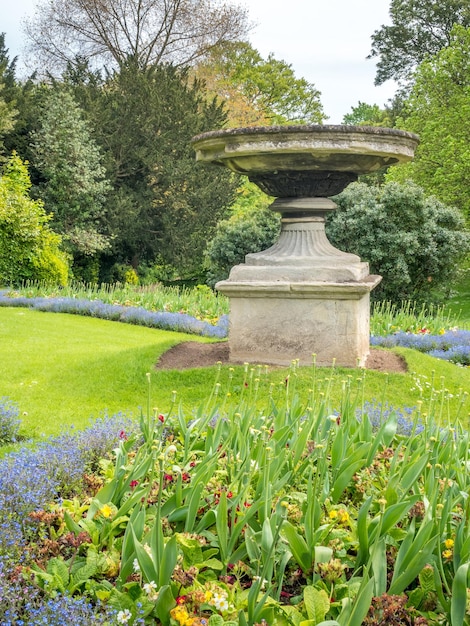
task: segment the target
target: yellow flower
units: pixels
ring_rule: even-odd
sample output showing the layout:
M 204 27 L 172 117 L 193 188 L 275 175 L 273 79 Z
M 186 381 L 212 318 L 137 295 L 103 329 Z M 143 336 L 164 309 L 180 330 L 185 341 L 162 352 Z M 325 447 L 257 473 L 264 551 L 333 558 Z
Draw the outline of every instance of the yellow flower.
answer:
M 107 504 L 105 504 L 100 510 L 101 515 L 103 515 L 103 517 L 107 518 L 111 517 L 113 513 L 113 509 Z
M 445 540 L 444 544 L 447 549 L 449 549 L 453 548 L 454 544 L 454 540 L 449 538 Z
M 213 594 L 212 595 L 212 591 L 208 590 L 206 590 L 204 596 L 205 602 L 209 602 L 212 598 Z
M 186 609 L 182 606 L 177 606 L 170 611 L 170 616 L 177 621 L 178 621 L 181 626 L 188 626 L 192 623 L 192 619 Z
M 341 524 L 348 524 L 350 521 L 350 517 L 348 511 L 344 509 L 340 509 L 338 510 L 332 510 L 329 512 L 329 516 L 330 520 L 335 521 L 336 521 Z
M 453 553 L 453 551 L 449 549 L 448 550 L 444 550 L 442 553 L 443 558 L 447 560 L 448 560 L 452 559 Z

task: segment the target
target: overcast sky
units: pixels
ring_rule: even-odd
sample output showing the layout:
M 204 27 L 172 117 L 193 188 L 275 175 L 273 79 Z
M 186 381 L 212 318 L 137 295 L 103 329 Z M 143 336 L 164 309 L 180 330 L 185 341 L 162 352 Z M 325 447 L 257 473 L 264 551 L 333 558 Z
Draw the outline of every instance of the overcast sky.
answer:
M 341 123 L 343 115 L 349 112 L 359 101 L 383 106 L 395 93 L 395 86 L 391 81 L 380 87 L 374 87 L 375 61 L 365 59 L 370 52 L 371 34 L 382 25 L 390 23 L 389 14 L 390 0 L 241 0 L 240 4 L 247 6 L 251 21 L 256 25 L 250 36 L 251 43 L 265 57 L 272 52 L 277 59 L 282 59 L 292 65 L 297 77 L 304 77 L 321 92 L 321 101 L 329 123 L 336 124 Z M 6 44 L 11 56 L 18 55 L 21 62 L 23 41 L 21 23 L 24 18 L 33 14 L 37 0 L 0 0 L 1 13 L 0 32 L 6 32 Z

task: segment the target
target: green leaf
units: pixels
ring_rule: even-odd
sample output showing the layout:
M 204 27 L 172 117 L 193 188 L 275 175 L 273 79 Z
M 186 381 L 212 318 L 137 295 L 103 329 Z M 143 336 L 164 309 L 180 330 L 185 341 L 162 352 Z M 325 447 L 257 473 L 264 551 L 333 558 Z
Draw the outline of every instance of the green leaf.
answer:
M 201 508 L 201 495 L 203 490 L 205 486 L 201 481 L 194 488 L 191 492 L 188 505 L 187 516 L 186 514 L 185 531 L 188 532 L 194 532 L 194 528 L 198 510 Z
M 333 549 L 327 546 L 314 546 L 314 559 L 315 563 L 325 563 L 329 562 L 332 558 L 333 554 Z
M 324 589 L 319 590 L 312 586 L 307 586 L 304 590 L 303 594 L 305 606 L 309 618 L 315 624 L 324 619 L 330 608 L 330 601 L 328 595 Z
M 356 530 L 359 543 L 359 547 L 357 561 L 357 566 L 364 564 L 368 558 L 369 550 L 369 537 L 367 521 L 368 523 L 368 515 L 372 500 L 372 496 L 369 496 L 365 501 L 359 510 L 357 520 L 357 525 Z
M 349 619 L 346 626 L 361 626 L 371 604 L 374 590 L 375 582 L 373 577 L 371 577 L 366 584 L 365 582 L 366 578 L 364 578 L 358 593 L 353 603 Z
M 467 582 L 470 563 L 465 563 L 459 567 L 455 575 L 452 586 L 451 605 L 451 626 L 462 626 L 464 623 L 467 604 Z
M 313 556 L 302 536 L 297 531 L 296 527 L 289 522 L 285 521 L 281 530 L 281 534 L 287 541 L 295 560 L 304 572 L 311 570 L 313 563 Z
M 216 525 L 220 554 L 222 562 L 226 564 L 228 556 L 227 552 L 228 542 L 228 523 L 227 500 L 226 493 L 222 491 L 216 510 Z
M 170 586 L 166 585 L 159 589 L 158 598 L 155 604 L 155 610 L 158 617 L 163 626 L 167 626 L 170 622 L 170 613 L 171 609 L 175 607 L 176 603 L 171 590 Z
M 405 569 L 397 576 L 395 576 L 395 570 L 389 589 L 390 594 L 401 594 L 421 572 L 425 566 L 429 564 L 432 560 L 432 555 L 437 538 L 435 535 L 422 548 L 415 552 L 413 546 L 412 551 L 413 557 L 408 561 Z
M 428 462 L 429 456 L 428 452 L 425 454 L 420 454 L 417 460 L 408 467 L 406 471 L 399 481 L 400 486 L 404 493 L 408 492 L 408 491 L 413 485 L 417 483 L 418 479 L 421 475 L 424 468 Z
M 387 588 L 387 569 L 386 546 L 386 542 L 383 536 L 374 546 L 372 552 L 372 567 L 375 583 L 375 595 L 379 596 L 385 593 Z
M 70 514 L 66 511 L 64 511 L 64 519 L 66 526 L 68 530 L 76 535 L 77 535 L 82 532 L 82 527 L 74 521 Z
M 161 562 L 156 564 L 158 571 L 158 586 L 161 587 L 169 585 L 173 572 L 177 562 L 177 539 L 175 534 L 168 541 L 165 546 Z
M 69 581 L 69 569 L 63 559 L 58 557 L 54 557 L 49 560 L 47 567 L 47 573 L 59 580 L 61 582 L 61 586 L 64 588 L 68 585 Z

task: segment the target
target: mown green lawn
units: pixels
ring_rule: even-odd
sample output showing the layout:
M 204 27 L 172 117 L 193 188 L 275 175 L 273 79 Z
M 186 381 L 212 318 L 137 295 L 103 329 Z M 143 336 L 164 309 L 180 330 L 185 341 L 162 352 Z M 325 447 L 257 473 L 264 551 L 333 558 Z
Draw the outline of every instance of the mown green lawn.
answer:
M 44 313 L 22 308 L 0 308 L 0 397 L 5 396 L 18 403 L 22 415 L 24 435 L 35 436 L 60 432 L 62 427 L 71 425 L 84 426 L 91 417 L 98 417 L 106 411 L 111 414 L 121 411 L 137 415 L 141 406 L 147 406 L 147 372 L 151 372 L 159 356 L 173 345 L 184 340 L 203 340 L 193 336 L 66 314 Z M 153 375 L 153 400 L 158 404 L 160 383 L 157 375 Z
M 406 349 L 396 349 L 407 361 L 409 369 L 407 374 L 354 369 L 304 367 L 295 369 L 271 368 L 218 366 L 187 370 L 156 370 L 154 366 L 161 354 L 178 342 L 190 340 L 208 341 L 199 337 L 67 314 L 46 313 L 20 308 L 0 308 L 0 397 L 7 397 L 19 405 L 22 422 L 22 434 L 29 438 L 59 433 L 65 426 L 85 427 L 91 418 L 122 412 L 136 417 L 149 405 L 165 413 L 170 407 L 176 391 L 176 405 L 181 404 L 188 416 L 214 392 L 216 381 L 220 385 L 217 390 L 221 401 L 232 402 L 259 378 L 256 402 L 261 410 L 269 410 L 270 395 L 298 394 L 306 402 L 309 395 L 316 401 L 327 395 L 332 409 L 340 409 L 341 398 L 347 394 L 356 402 L 368 401 L 387 402 L 395 407 L 411 407 L 422 401 L 422 412 L 437 411 L 442 421 L 455 420 L 457 415 L 467 423 L 470 409 L 468 400 L 460 407 L 462 391 L 470 388 L 470 368 L 464 368 Z M 151 373 L 150 392 L 147 373 Z

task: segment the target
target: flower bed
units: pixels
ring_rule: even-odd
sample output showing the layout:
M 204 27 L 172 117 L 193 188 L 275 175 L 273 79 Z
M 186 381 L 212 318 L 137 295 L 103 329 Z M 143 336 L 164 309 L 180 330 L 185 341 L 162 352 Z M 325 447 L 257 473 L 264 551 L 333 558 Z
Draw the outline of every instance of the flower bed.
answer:
M 347 626 L 398 624 L 462 626 L 468 622 L 467 575 L 470 564 L 468 493 L 470 489 L 469 434 L 457 424 L 446 428 L 412 410 L 397 411 L 388 405 L 354 406 L 347 388 L 334 411 L 327 393 L 313 384 L 309 397 L 301 401 L 287 380 L 285 389 L 267 392 L 260 387 L 256 370 L 247 370 L 242 399 L 233 407 L 220 391 L 189 416 L 155 414 L 141 418 L 139 434 L 130 432 L 129 425 L 107 421 L 73 437 L 66 435 L 4 458 L 0 474 L 1 549 L 2 624 L 161 624 L 168 626 L 233 625 Z M 264 411 L 254 408 L 263 393 L 267 393 Z
M 103 302 L 99 300 L 89 300 L 70 297 L 27 297 L 23 296 L 11 297 L 0 292 L 0 306 L 19 307 L 31 308 L 39 311 L 65 313 L 89 316 L 107 320 L 116 321 L 156 328 L 216 338 L 223 338 L 227 336 L 228 326 L 228 318 L 225 314 L 219 318 L 215 325 L 187 314 L 162 311 L 152 311 L 139 307 L 109 304 Z
M 398 346 L 415 349 L 434 357 L 450 361 L 461 365 L 470 366 L 470 331 L 466 330 L 450 330 L 439 334 L 432 334 L 425 332 L 415 334 L 403 332 L 399 332 L 382 337 L 371 337 L 371 345 L 379 347 L 391 348 Z
M 56 312 L 76 314 L 156 328 L 222 339 L 227 338 L 229 319 L 225 313 L 211 322 L 183 313 L 150 310 L 142 306 L 106 303 L 98 299 L 89 300 L 84 298 L 71 297 L 44 297 L 14 294 L 5 290 L 0 292 L 0 306 L 25 307 L 47 312 Z M 442 330 L 439 335 L 431 334 L 423 326 L 418 333 L 398 331 L 384 336 L 372 336 L 370 342 L 373 346 L 389 348 L 400 346 L 412 348 L 428 353 L 432 356 L 466 366 L 470 365 L 470 330 Z M 378 315 L 383 315 L 383 311 L 379 311 Z M 391 319 L 390 314 L 387 319 Z

